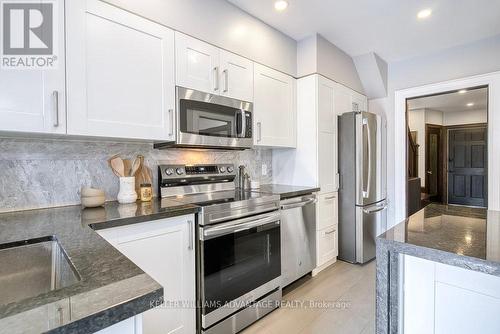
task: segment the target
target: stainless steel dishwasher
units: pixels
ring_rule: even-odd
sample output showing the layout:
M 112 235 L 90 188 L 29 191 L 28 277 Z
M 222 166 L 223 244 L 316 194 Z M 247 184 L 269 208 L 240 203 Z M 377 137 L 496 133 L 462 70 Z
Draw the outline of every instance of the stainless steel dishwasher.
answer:
M 285 199 L 280 201 L 281 211 L 281 267 L 282 287 L 284 287 L 310 272 L 315 268 L 316 260 L 316 204 L 317 200 L 314 194 L 307 195 Z

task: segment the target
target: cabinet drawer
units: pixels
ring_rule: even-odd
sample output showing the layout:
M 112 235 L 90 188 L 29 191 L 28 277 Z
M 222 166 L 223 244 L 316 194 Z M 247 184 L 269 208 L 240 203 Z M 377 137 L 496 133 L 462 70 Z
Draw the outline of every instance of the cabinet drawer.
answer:
M 338 254 L 338 235 L 337 226 L 333 226 L 317 231 L 317 267 L 320 266 L 336 257 Z
M 336 226 L 338 222 L 338 197 L 336 192 L 332 193 L 323 194 L 319 195 L 318 208 L 318 212 L 317 231 L 334 225 Z

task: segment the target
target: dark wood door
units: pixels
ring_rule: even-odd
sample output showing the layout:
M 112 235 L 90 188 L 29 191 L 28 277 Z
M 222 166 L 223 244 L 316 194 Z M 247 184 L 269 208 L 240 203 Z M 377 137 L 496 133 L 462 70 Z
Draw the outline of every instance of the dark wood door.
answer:
M 455 204 L 486 207 L 487 203 L 487 131 L 486 127 L 478 127 L 474 128 L 449 129 L 449 152 L 448 175 L 448 204 Z
M 442 156 L 442 141 L 441 137 L 442 131 L 442 126 L 438 126 L 427 124 L 426 127 L 426 155 L 425 159 L 426 163 L 426 192 L 430 195 L 429 200 L 440 202 L 442 201 L 442 181 L 443 177 L 442 173 L 443 169 Z

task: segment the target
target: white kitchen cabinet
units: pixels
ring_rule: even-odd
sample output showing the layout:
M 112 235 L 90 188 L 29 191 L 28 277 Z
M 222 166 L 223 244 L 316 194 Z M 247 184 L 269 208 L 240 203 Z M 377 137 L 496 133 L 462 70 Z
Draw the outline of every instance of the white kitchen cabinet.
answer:
M 221 89 L 220 78 L 220 57 L 218 48 L 195 38 L 188 36 L 179 32 L 175 32 L 176 76 L 176 84 L 179 86 L 209 93 L 219 94 Z
M 195 299 L 195 242 L 194 227 L 195 221 L 193 215 L 158 220 L 103 230 L 97 232 L 112 244 L 121 252 L 159 283 L 163 286 L 166 304 L 143 313 L 143 334 L 170 333 L 195 333 L 196 316 Z M 185 303 L 180 305 L 169 304 L 169 303 Z
M 175 36 L 176 62 L 176 84 L 179 86 L 196 90 L 246 101 L 253 101 L 253 62 L 245 58 L 221 49 L 197 39 L 176 31 Z
M 131 317 L 97 332 L 97 334 L 143 334 L 142 327 L 142 315 L 136 315 L 138 316 Z
M 339 224 L 338 223 L 338 196 L 336 192 L 332 193 L 320 194 L 318 197 L 318 211 L 317 230 L 319 230 Z
M 220 80 L 221 84 L 221 95 L 245 101 L 253 101 L 253 89 L 254 63 L 250 60 L 232 53 L 222 50 L 220 52 L 220 60 L 221 76 Z
M 500 332 L 500 321 L 498 317 L 500 310 L 500 281 L 499 277 L 457 267 L 434 262 L 411 256 L 403 255 L 404 264 L 402 268 L 404 285 L 403 292 L 403 325 L 405 334 L 419 333 L 440 334 L 452 333 L 456 334 L 475 333 L 491 334 Z
M 318 230 L 317 232 L 317 268 L 313 273 L 313 275 L 317 274 L 325 265 L 327 266 L 335 262 L 336 258 L 338 254 L 338 236 L 337 225 Z
M 254 145 L 260 146 L 292 148 L 296 148 L 297 119 L 296 116 L 296 80 L 285 74 L 259 64 L 254 64 Z
M 58 60 L 56 68 L 46 69 L 6 69 L 0 68 L 0 131 L 66 134 L 66 109 L 65 72 L 64 5 L 64 0 L 56 1 L 54 23 L 57 34 L 54 42 L 57 46 L 57 54 Z
M 67 2 L 67 78 L 68 134 L 77 135 L 152 140 L 174 140 L 175 77 L 174 72 L 174 32 L 163 26 L 116 7 L 97 0 L 76 0 Z

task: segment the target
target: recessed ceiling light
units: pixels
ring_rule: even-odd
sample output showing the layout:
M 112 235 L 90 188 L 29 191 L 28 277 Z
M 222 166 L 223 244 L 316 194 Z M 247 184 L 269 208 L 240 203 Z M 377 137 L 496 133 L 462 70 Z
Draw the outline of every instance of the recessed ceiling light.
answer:
M 471 102 L 466 104 L 468 105 L 466 106 L 470 107 L 474 106 L 474 103 Z
M 417 15 L 417 18 L 420 19 L 425 19 L 429 17 L 432 13 L 432 10 L 430 9 L 424 9 L 420 11 L 419 11 Z
M 460 90 L 458 92 L 459 94 L 463 94 L 467 92 L 467 90 L 465 89 Z
M 288 6 L 288 2 L 284 0 L 278 0 L 280 1 L 275 1 L 274 6 L 275 10 L 280 11 L 284 11 Z

